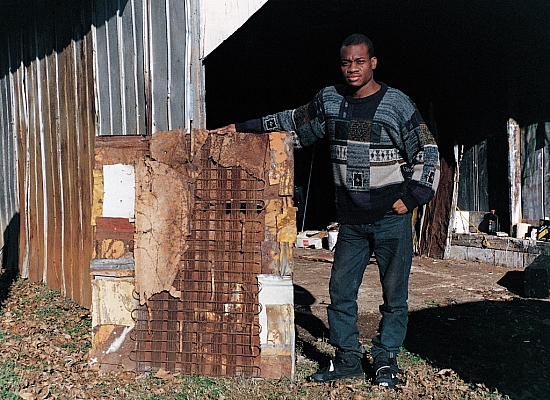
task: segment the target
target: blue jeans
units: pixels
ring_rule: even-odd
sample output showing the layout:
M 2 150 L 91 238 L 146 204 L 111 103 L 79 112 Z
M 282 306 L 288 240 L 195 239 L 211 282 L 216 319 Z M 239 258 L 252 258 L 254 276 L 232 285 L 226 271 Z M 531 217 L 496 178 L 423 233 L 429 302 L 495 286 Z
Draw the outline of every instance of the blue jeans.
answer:
M 371 354 L 375 356 L 383 352 L 391 352 L 398 353 L 405 338 L 408 320 L 408 283 L 412 260 L 412 237 L 411 214 L 398 215 L 393 213 L 388 213 L 382 219 L 370 224 L 341 225 L 337 240 L 329 287 L 331 303 L 328 307 L 328 317 L 330 333 L 330 341 L 338 350 L 355 352 L 359 355 L 363 355 L 363 349 L 358 339 L 359 335 L 357 324 L 358 314 L 357 297 L 365 269 L 373 252 L 378 265 L 383 294 L 383 303 L 379 308 L 382 316 L 379 327 L 379 335 L 373 339 Z

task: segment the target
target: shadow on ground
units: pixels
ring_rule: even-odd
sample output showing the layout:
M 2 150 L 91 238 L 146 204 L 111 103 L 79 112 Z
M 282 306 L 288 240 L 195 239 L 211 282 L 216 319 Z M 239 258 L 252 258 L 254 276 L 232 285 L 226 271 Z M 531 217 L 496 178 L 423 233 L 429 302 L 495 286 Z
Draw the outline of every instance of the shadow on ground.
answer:
M 18 213 L 13 216 L 3 234 L 3 245 L 0 252 L 0 304 L 6 300 L 13 283 L 17 278 L 18 274 L 19 253 L 19 215 Z
M 442 307 L 435 306 L 410 313 L 408 332 L 404 345 L 406 350 L 421 357 L 440 370 L 449 368 L 455 371 L 465 382 L 484 385 L 514 399 L 550 399 L 550 301 L 512 297 L 507 300 L 491 300 L 458 304 Z M 295 324 L 306 330 L 315 340 L 328 338 L 328 330 L 324 322 L 312 314 L 311 307 L 315 300 L 312 293 L 295 284 Z M 358 322 L 361 338 L 370 339 L 376 331 L 379 315 L 374 313 L 360 316 Z M 523 275 L 512 271 L 498 283 L 519 296 L 523 294 Z M 310 341 L 297 337 L 304 356 L 326 365 L 328 356 L 317 349 Z
M 550 315 L 550 302 L 530 299 L 513 298 L 509 301 L 487 301 L 459 304 L 446 307 L 435 307 L 411 313 L 409 321 L 409 329 L 404 345 L 407 350 L 420 356 L 439 369 L 450 368 L 457 372 L 464 381 L 483 384 L 515 399 L 519 398 L 550 399 L 550 342 L 549 331 L 544 322 Z
M 315 340 L 321 340 L 328 339 L 329 335 L 329 330 L 323 321 L 313 314 L 311 306 L 315 301 L 315 297 L 306 289 L 301 286 L 294 284 L 294 298 L 295 322 L 296 326 L 304 329 Z M 327 364 L 329 359 L 328 355 L 319 351 L 316 346 L 312 344 L 310 340 L 306 340 L 297 333 L 297 344 L 301 347 L 301 351 L 304 356 L 310 359 L 318 362 L 320 366 Z

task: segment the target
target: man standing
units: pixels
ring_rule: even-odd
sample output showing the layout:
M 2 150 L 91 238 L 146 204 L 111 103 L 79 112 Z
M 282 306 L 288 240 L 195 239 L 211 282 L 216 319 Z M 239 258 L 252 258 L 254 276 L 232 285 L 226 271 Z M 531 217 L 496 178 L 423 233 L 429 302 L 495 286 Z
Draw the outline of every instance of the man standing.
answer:
M 411 211 L 416 207 L 425 204 L 434 196 L 439 177 L 439 155 L 436 143 L 413 102 L 402 92 L 374 80 L 373 75 L 377 63 L 372 42 L 365 35 L 353 34 L 345 39 L 340 49 L 341 67 L 345 85 L 337 85 L 324 88 L 305 106 L 237 124 L 233 124 L 212 131 L 221 134 L 235 131 L 261 133 L 272 131 L 293 131 L 296 147 L 308 146 L 327 134 L 329 138 L 337 217 L 340 226 L 329 287 L 331 303 L 328 307 L 330 342 L 336 349 L 336 354 L 327 367 L 321 369 L 309 378 L 315 382 L 326 382 L 339 379 L 364 377 L 361 362 L 363 347 L 359 341 L 357 295 L 370 256 L 374 253 L 378 266 L 383 295 L 379 333 L 374 339 L 371 354 L 374 360 L 375 384 L 393 389 L 398 381 L 398 369 L 396 357 L 405 338 L 408 320 L 408 283 L 412 259 L 412 238 Z

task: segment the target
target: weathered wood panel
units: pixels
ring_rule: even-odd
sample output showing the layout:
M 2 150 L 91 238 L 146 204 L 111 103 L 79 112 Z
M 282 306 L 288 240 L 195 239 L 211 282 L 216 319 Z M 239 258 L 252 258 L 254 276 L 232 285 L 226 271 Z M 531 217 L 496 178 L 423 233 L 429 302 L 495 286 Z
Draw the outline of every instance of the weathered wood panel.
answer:
M 26 105 L 28 114 L 29 146 L 28 160 L 29 164 L 29 206 L 28 210 L 30 239 L 38 245 L 30 246 L 29 259 L 36 264 L 29 271 L 29 279 L 36 281 L 42 280 L 46 261 L 44 244 L 47 230 L 43 229 L 45 212 L 43 190 L 43 157 L 42 146 L 43 132 L 41 120 L 39 92 L 41 83 L 37 78 L 37 70 L 39 61 L 32 63 L 36 50 L 35 45 L 36 41 L 35 32 L 25 31 L 22 43 L 23 63 L 31 66 L 24 70 L 27 101 Z
M 51 96 L 55 93 L 56 81 L 55 77 L 56 71 L 55 59 L 51 57 L 40 60 L 40 76 L 41 88 L 40 95 L 42 107 L 43 129 L 43 143 L 42 150 L 45 155 L 45 167 L 44 171 L 45 185 L 44 191 L 47 214 L 44 224 L 47 228 L 45 264 L 46 268 L 44 279 L 52 289 L 62 289 L 61 275 L 62 257 L 61 227 L 55 222 L 60 220 L 62 213 L 59 200 L 61 193 L 59 175 L 57 167 L 59 161 L 57 149 L 58 142 L 57 137 L 57 125 L 58 105 L 56 99 Z M 38 54 L 45 54 L 48 49 L 53 47 L 54 33 L 54 26 L 41 19 L 37 19 L 37 32 Z M 54 17 L 47 13 L 48 17 Z
M 437 258 L 443 258 L 447 241 L 447 234 L 452 212 L 452 201 L 454 186 L 454 180 L 456 165 L 453 159 L 448 161 L 442 158 L 440 161 L 440 178 L 435 197 L 424 207 L 424 212 L 422 228 L 420 237 L 419 254 Z

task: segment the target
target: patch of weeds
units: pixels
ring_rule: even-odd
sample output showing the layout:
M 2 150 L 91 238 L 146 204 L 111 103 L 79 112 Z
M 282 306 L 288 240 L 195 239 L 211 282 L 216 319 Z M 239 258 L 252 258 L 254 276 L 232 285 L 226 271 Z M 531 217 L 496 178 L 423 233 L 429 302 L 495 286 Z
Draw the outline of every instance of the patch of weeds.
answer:
M 9 332 L 0 332 L 0 340 L 7 339 L 17 340 L 21 340 L 24 336 L 16 334 L 13 334 Z
M 77 335 L 86 334 L 90 331 L 91 327 L 91 319 L 86 319 L 70 327 L 66 327 L 66 333 L 72 336 L 73 335 Z
M 439 307 L 440 305 L 440 304 L 439 300 L 435 299 L 435 300 L 427 301 L 424 303 L 428 306 L 433 307 Z
M 297 343 L 296 346 L 296 354 L 295 375 L 297 380 L 303 380 L 318 370 L 319 364 L 318 362 L 307 358 L 303 353 L 303 346 Z
M 80 347 L 73 343 L 63 343 L 59 346 L 62 348 L 68 349 L 72 351 L 76 351 Z
M 12 362 L 5 364 L 0 364 L 0 394 L 2 399 L 9 399 L 7 400 L 16 399 L 21 399 L 12 389 L 16 390 L 18 383 L 18 378 L 14 370 L 16 365 Z
M 51 305 L 49 304 L 44 307 L 38 308 L 36 311 L 36 315 L 41 318 L 52 316 L 52 314 Z
M 211 378 L 204 376 L 199 375 L 195 376 L 190 376 L 186 377 L 183 383 L 183 387 L 192 388 L 191 393 L 188 393 L 193 396 L 190 398 L 219 398 L 220 394 L 220 389 L 213 378 Z M 213 392 L 217 392 L 214 396 Z M 186 393 L 181 395 L 187 395 Z
M 175 393 L 171 396 L 173 396 L 173 399 L 180 400 L 186 400 L 190 399 L 188 395 L 183 393 Z
M 43 367 L 39 364 L 35 364 L 31 365 L 20 365 L 19 368 L 26 371 L 42 371 L 43 369 Z
M 326 338 L 320 339 L 322 338 L 318 338 L 316 342 L 313 344 L 314 346 L 320 353 L 325 354 L 331 357 L 334 357 L 336 351 L 335 347 L 330 344 Z
M 56 298 L 60 296 L 60 290 L 48 290 L 48 289 L 41 292 L 41 295 L 37 296 L 38 301 L 39 300 L 41 299 L 52 300 L 50 299 Z
M 404 348 L 402 348 L 400 353 L 401 357 L 399 359 L 402 363 L 404 367 L 407 367 L 414 364 L 426 363 L 426 360 L 424 359 L 418 354 L 410 352 Z
M 296 370 L 295 374 L 297 380 L 304 380 L 318 370 L 319 366 L 318 362 L 311 360 L 301 356 L 298 356 L 296 364 Z

